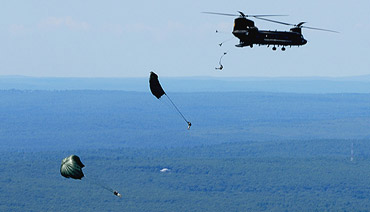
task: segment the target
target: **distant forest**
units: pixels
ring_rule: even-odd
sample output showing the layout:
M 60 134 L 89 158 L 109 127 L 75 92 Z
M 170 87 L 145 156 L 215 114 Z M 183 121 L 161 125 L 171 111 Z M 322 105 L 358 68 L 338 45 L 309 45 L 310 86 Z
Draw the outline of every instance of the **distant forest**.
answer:
M 370 109 L 370 94 L 308 94 L 245 92 L 224 92 L 168 93 L 193 125 L 188 131 L 186 124 L 176 112 L 164 102 L 156 99 L 148 92 L 103 91 L 89 90 L 61 91 L 1 90 L 0 95 L 0 161 L 0 211 L 366 211 L 370 206 L 370 150 Z M 61 160 L 72 154 L 78 155 L 86 166 L 83 170 L 86 177 L 81 180 L 64 179 L 59 172 Z M 123 194 L 122 200 L 93 183 L 98 182 L 119 191 Z M 161 173 L 161 168 L 168 168 L 171 172 Z M 352 149 L 354 160 L 350 161 Z
M 208 145 L 229 142 L 280 140 L 345 139 L 370 139 L 370 116 L 370 94 L 306 94 L 226 92 L 218 93 L 214 92 L 194 93 L 168 93 L 183 113 L 193 124 L 191 131 L 186 130 L 187 125 L 173 108 L 165 102 L 158 100 L 148 92 L 100 91 L 34 91 L 6 90 L 0 92 L 0 116 L 1 120 L 0 125 L 0 145 L 2 149 L 27 150 L 33 149 L 38 150 L 89 148 L 148 147 L 162 147 Z
M 366 211 L 370 206 L 369 200 L 370 196 L 369 140 L 314 140 L 310 141 L 232 143 L 206 146 L 151 149 L 147 148 L 130 148 L 64 151 L 18 152 L 1 153 L 0 180 L 0 211 L 7 211 L 312 211 Z M 84 170 L 85 176 L 81 181 L 63 178 L 59 173 L 61 159 L 72 154 L 78 154 L 86 166 Z M 122 199 L 117 198 L 113 194 L 89 182 L 96 181 L 117 190 L 124 195 Z M 350 150 L 351 142 L 355 143 L 355 154 L 354 161 L 350 162 Z M 161 168 L 168 168 L 171 172 L 161 173 Z

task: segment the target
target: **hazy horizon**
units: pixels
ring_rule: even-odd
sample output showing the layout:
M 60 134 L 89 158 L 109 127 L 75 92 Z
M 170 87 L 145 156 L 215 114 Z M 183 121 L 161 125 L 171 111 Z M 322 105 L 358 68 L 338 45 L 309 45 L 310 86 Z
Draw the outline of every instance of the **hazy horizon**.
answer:
M 168 93 L 177 92 L 254 92 L 313 93 L 370 93 L 370 75 L 364 76 L 342 77 L 240 77 L 238 78 L 232 77 L 225 78 L 215 77 L 158 77 L 164 88 Z M 39 77 L 17 76 L 0 76 L 0 89 L 6 90 L 9 89 L 32 90 L 121 90 L 128 91 L 149 92 L 148 81 L 148 77 L 133 77 L 111 78 L 105 77 L 101 78 L 77 77 Z

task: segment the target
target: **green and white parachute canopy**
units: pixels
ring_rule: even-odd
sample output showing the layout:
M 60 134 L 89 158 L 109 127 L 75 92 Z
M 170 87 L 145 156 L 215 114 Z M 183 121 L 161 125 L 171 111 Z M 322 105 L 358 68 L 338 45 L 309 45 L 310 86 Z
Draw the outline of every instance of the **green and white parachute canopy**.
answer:
M 79 157 L 75 155 L 72 155 L 68 157 L 63 159 L 62 162 L 60 170 L 61 175 L 67 178 L 80 179 L 84 177 L 84 175 L 82 171 L 82 169 L 84 166 Z

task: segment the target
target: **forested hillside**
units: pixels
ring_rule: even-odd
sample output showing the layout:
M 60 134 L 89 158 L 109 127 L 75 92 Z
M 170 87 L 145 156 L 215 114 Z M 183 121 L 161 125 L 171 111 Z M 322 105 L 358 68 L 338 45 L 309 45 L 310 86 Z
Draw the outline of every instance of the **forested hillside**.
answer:
M 363 211 L 369 209 L 370 187 L 370 142 L 369 138 L 370 94 L 294 94 L 233 92 L 227 93 L 168 93 L 193 124 L 191 130 L 187 130 L 186 124 L 176 112 L 164 102 L 156 99 L 148 93 L 112 91 L 34 91 L 6 90 L 0 92 L 0 161 L 0 211 L 308 211 Z M 66 179 L 60 175 L 59 170 L 62 159 L 72 154 L 78 155 L 86 166 L 83 170 L 86 177 L 81 180 Z M 97 184 L 117 190 L 124 195 L 120 200 L 110 192 L 101 188 Z M 350 161 L 352 145 L 354 161 Z M 159 172 L 164 168 L 169 168 L 169 172 Z

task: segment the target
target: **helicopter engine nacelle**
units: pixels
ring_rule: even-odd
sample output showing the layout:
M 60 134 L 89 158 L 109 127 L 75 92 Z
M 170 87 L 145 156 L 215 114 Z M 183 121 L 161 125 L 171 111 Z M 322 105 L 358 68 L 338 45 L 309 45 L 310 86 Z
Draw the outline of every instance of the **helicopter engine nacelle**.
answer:
M 293 27 L 295 28 L 291 28 L 290 31 L 292 32 L 296 32 L 300 34 L 301 34 L 301 28 L 299 27 Z

